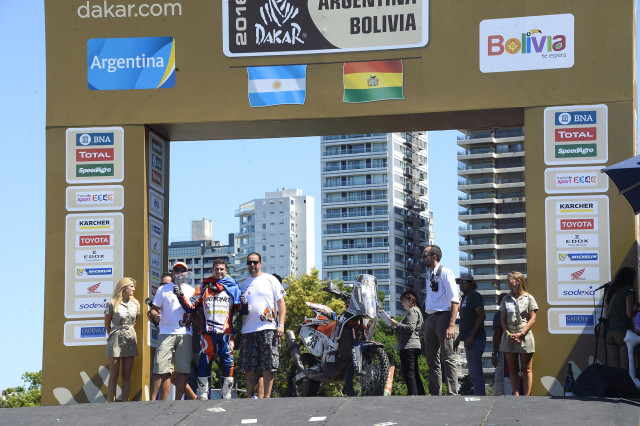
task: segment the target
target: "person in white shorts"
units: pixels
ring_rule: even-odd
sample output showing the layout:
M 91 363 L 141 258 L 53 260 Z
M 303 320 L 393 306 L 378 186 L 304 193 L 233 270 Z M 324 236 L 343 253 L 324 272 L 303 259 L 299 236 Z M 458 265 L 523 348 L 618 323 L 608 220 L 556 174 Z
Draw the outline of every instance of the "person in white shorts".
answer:
M 165 401 L 168 397 L 169 384 L 171 373 L 172 358 L 174 358 L 174 382 L 176 389 L 175 396 L 176 400 L 182 399 L 184 393 L 192 355 L 192 332 L 189 314 L 184 311 L 173 292 L 173 282 L 165 284 L 157 290 L 150 312 L 152 317 L 159 322 L 159 333 L 151 385 L 151 396 L 153 400 L 161 388 L 161 399 Z M 187 264 L 178 261 L 172 268 L 172 278 L 174 283 L 179 283 L 185 296 L 190 297 L 195 291 L 192 287 L 184 283 L 184 279 L 188 272 Z

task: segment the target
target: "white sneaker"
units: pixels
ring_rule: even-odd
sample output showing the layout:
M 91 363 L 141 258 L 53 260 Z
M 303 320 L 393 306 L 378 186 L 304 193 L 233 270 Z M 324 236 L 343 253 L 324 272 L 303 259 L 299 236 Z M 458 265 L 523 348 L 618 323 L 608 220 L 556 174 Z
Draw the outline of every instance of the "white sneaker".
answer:
M 233 377 L 225 377 L 223 383 L 221 392 L 222 396 L 222 399 L 231 399 L 231 394 L 234 381 Z
M 197 382 L 197 388 L 198 400 L 208 400 L 209 394 L 209 377 L 198 377 Z

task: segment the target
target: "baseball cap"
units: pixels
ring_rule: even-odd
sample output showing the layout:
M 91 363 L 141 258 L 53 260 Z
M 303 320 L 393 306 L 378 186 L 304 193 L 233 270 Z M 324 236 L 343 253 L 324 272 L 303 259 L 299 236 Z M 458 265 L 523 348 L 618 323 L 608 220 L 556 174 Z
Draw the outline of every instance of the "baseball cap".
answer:
M 468 281 L 472 282 L 474 281 L 474 277 L 470 274 L 466 273 L 462 273 L 459 278 L 456 278 L 455 282 L 459 284 L 462 281 Z
M 188 267 L 185 262 L 177 262 L 173 265 L 172 270 L 173 270 L 177 268 L 184 268 L 187 272 L 189 268 Z

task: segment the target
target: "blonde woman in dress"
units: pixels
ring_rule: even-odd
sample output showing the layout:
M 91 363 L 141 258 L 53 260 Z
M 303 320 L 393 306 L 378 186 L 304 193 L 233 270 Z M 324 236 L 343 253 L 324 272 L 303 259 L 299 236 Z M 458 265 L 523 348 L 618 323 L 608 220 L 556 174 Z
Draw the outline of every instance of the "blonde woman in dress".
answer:
M 105 310 L 105 325 L 108 336 L 106 354 L 109 366 L 108 402 L 116 402 L 115 396 L 118 379 L 121 372 L 122 402 L 128 402 L 131 384 L 131 375 L 134 359 L 138 354 L 136 333 L 134 328 L 137 316 L 140 315 L 140 304 L 133 296 L 135 289 L 136 281 L 129 277 L 124 277 L 118 282 L 112 297 L 107 304 Z
M 502 301 L 500 306 L 501 322 L 504 332 L 501 339 L 500 352 L 504 352 L 508 364 L 511 387 L 514 395 L 520 395 L 518 370 L 522 370 L 523 395 L 530 396 L 533 378 L 532 369 L 532 358 L 535 351 L 535 343 L 531 328 L 535 322 L 538 306 L 534 297 L 528 291 L 527 284 L 523 274 L 519 272 L 510 272 L 507 277 L 507 284 L 510 291 Z M 518 359 L 521 367 L 518 366 Z

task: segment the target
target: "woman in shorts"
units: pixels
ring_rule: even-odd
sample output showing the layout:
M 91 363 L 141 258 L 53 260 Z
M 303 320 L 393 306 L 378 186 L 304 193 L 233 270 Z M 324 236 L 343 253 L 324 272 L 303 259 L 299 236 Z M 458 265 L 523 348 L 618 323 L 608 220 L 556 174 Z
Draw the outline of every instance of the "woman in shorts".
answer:
M 135 289 L 136 282 L 133 278 L 125 277 L 118 282 L 112 297 L 107 304 L 105 310 L 105 328 L 108 336 L 106 354 L 108 361 L 110 375 L 108 385 L 108 402 L 116 402 L 115 396 L 118 379 L 121 370 L 122 399 L 123 403 L 129 400 L 131 381 L 131 375 L 134 359 L 138 354 L 136 333 L 134 328 L 137 317 L 140 313 L 140 304 L 133 296 Z

